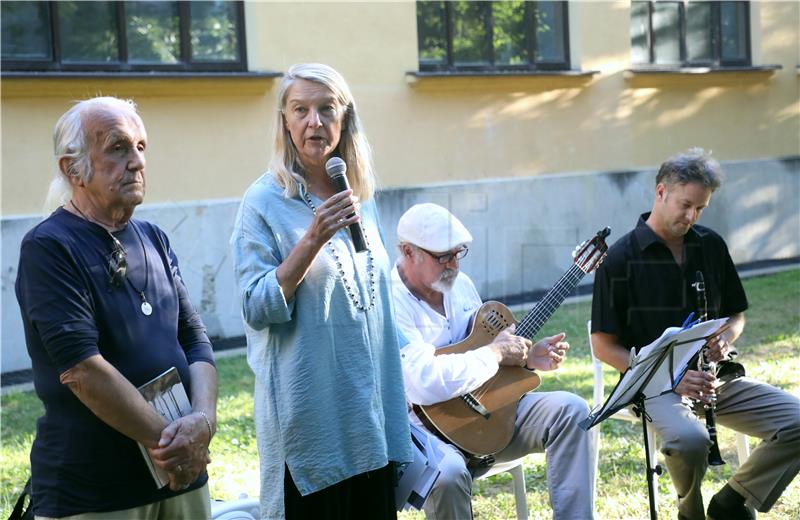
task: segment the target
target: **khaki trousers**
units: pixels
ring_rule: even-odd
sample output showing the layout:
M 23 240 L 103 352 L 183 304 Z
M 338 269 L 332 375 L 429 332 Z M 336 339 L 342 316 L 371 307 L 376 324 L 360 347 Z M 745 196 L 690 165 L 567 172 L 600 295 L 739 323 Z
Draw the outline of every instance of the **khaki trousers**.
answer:
M 717 390 L 716 424 L 762 440 L 746 461 L 740 461 L 739 469 L 727 483 L 746 499 L 747 503 L 762 513 L 768 511 L 800 470 L 800 398 L 752 378 L 745 377 L 728 382 Z M 708 466 L 707 459 L 710 443 L 703 416 L 701 421 L 692 411 L 691 406 L 677 394 L 669 393 L 646 402 L 646 409 L 661 440 L 661 451 L 665 457 L 667 468 L 678 495 L 679 513 L 690 520 L 705 520 L 705 511 L 701 489 L 702 480 Z
M 551 392 L 534 392 L 524 395 L 518 406 L 515 424 L 515 433 L 509 445 L 495 456 L 497 463 L 514 460 L 533 452 L 545 452 L 547 460 L 547 479 L 553 518 L 557 520 L 593 520 L 594 468 L 592 461 L 590 436 L 577 425 L 589 415 L 588 404 L 577 395 L 561 391 Z M 439 467 L 441 473 L 423 507 L 427 520 L 468 520 L 472 518 L 471 497 L 471 488 L 473 477 L 478 477 L 483 471 L 473 476 L 467 468 L 465 457 L 457 448 L 435 437 L 431 440 L 438 444 L 444 455 Z
M 179 495 L 169 499 L 130 509 L 106 512 L 90 512 L 61 518 L 61 520 L 199 520 L 211 518 L 210 498 L 208 484 L 202 487 L 190 492 Z M 35 516 L 35 520 L 56 520 L 49 517 Z

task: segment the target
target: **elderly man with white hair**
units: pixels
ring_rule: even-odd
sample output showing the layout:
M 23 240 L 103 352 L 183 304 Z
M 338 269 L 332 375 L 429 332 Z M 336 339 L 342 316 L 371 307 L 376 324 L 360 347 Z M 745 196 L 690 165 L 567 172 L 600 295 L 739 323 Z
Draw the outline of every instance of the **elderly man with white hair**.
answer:
M 136 519 L 207 518 L 211 515 L 206 468 L 216 417 L 217 382 L 212 347 L 202 322 L 190 301 L 166 233 L 149 222 L 132 218 L 135 209 L 144 199 L 147 134 L 133 102 L 102 96 L 78 102 L 61 117 L 55 127 L 55 148 L 58 170 L 50 192 L 64 204 L 33 228 L 22 241 L 16 286 L 36 392 L 47 412 L 39 419 L 31 453 L 32 508 L 36 518 Z M 191 402 L 191 412 L 170 422 L 155 410 L 136 389 L 172 368 L 177 369 Z M 137 443 L 147 449 L 156 465 L 168 473 L 169 487 L 158 487 Z
M 446 401 L 476 389 L 496 374 L 501 365 L 525 366 L 529 369 L 555 370 L 564 359 L 568 346 L 563 333 L 543 339 L 532 345 L 530 340 L 514 335 L 513 326 L 497 335 L 492 343 L 463 353 L 435 357 L 435 350 L 461 341 L 468 335 L 472 318 L 482 302 L 471 279 L 459 270 L 459 262 L 467 253 L 473 237 L 460 221 L 442 206 L 428 203 L 413 206 L 400 218 L 397 229 L 400 257 L 393 271 L 393 294 L 397 324 L 409 342 L 400 352 L 407 398 L 411 403 L 427 405 Z M 589 414 L 586 402 L 575 394 L 558 392 L 532 392 L 524 395 L 518 404 L 514 435 L 509 445 L 493 456 L 496 462 L 511 461 L 529 453 L 545 451 L 547 455 L 547 476 L 554 518 L 574 520 L 593 518 L 593 493 L 594 479 L 589 437 L 577 424 Z M 438 438 L 431 432 L 431 442 L 437 443 L 444 454 L 440 467 L 441 473 L 424 506 L 427 519 L 471 519 L 471 486 L 473 478 L 486 471 L 486 467 L 456 447 Z M 415 413 L 410 412 L 411 422 L 424 427 Z

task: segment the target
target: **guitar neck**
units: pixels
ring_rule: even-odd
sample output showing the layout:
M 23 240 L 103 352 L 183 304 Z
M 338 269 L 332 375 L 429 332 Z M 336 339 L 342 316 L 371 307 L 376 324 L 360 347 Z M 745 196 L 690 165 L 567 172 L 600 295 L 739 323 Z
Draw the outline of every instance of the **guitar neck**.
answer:
M 531 339 L 538 333 L 541 328 L 558 308 L 577 285 L 586 273 L 574 263 L 555 285 L 523 319 L 517 328 L 515 334 L 524 337 Z

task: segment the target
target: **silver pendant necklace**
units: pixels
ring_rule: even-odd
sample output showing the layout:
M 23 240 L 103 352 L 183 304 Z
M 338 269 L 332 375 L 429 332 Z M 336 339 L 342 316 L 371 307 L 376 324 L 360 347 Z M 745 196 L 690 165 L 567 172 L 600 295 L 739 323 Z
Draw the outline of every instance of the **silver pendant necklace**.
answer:
M 150 316 L 153 311 L 152 305 L 148 302 L 145 294 L 149 281 L 149 268 L 147 255 L 143 240 L 138 230 L 132 222 L 131 225 L 139 240 L 141 245 L 145 264 L 145 278 L 144 287 L 140 290 L 136 287 L 123 270 L 123 276 L 134 291 L 138 293 L 142 301 L 140 307 L 142 313 L 146 316 Z M 121 243 L 110 231 L 100 224 L 86 216 L 71 199 L 70 201 L 71 206 L 86 220 L 93 223 L 101 227 L 110 237 L 115 246 L 122 252 L 123 260 L 127 258 L 127 253 L 124 247 Z
M 142 250 L 145 266 L 145 279 L 143 288 L 140 290 L 136 287 L 134 285 L 129 276 L 126 279 L 133 290 L 139 293 L 142 302 L 140 306 L 141 312 L 146 316 L 150 316 L 153 311 L 152 305 L 147 300 L 145 293 L 149 280 L 149 268 L 147 254 L 143 240 L 135 224 L 131 222 L 131 225 L 139 240 Z
M 364 306 L 357 291 L 353 288 L 355 281 L 351 284 L 344 271 L 342 262 L 331 240 L 326 243 L 326 247 L 333 258 L 337 267 L 339 275 L 350 299 L 357 310 L 367 312 L 373 309 L 375 305 L 376 294 L 373 258 L 369 242 L 365 232 L 365 241 L 367 248 L 367 275 L 369 287 L 368 289 L 370 301 L 368 306 Z M 301 189 L 304 200 L 311 209 L 314 214 L 316 214 L 316 208 L 307 191 Z M 354 273 L 356 266 L 354 260 Z

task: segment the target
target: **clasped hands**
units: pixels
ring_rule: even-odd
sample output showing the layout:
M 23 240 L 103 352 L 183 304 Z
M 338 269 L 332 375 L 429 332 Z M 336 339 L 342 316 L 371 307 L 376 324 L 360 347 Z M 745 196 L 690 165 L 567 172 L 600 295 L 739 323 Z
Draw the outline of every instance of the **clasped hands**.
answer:
M 551 371 L 557 369 L 566 357 L 566 352 L 569 348 L 569 344 L 563 341 L 565 333 L 561 333 L 553 336 L 547 337 L 534 344 L 528 339 L 514 335 L 516 324 L 512 325 L 500 332 L 489 346 L 497 355 L 498 363 L 505 366 L 521 366 L 531 369 L 539 369 L 545 371 Z
M 169 488 L 174 491 L 184 489 L 194 482 L 210 462 L 208 447 L 211 441 L 209 429 L 203 416 L 198 413 L 191 413 L 170 423 L 162 430 L 157 448 L 147 448 L 156 465 L 165 470 L 169 476 Z

